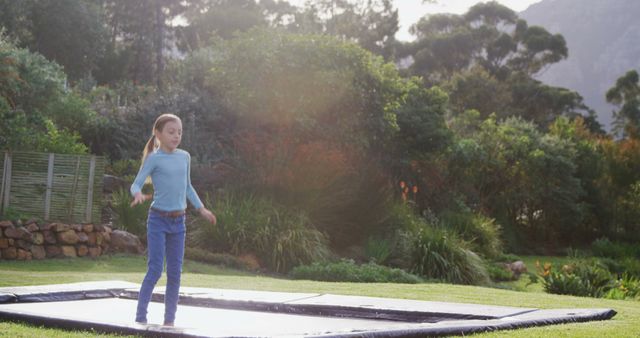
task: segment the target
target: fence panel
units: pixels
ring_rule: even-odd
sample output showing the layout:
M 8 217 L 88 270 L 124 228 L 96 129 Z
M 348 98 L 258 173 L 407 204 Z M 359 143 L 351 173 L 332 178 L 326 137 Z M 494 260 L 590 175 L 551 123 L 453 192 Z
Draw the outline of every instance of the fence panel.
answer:
M 102 200 L 102 179 L 104 171 L 104 158 L 91 155 L 79 155 L 24 152 L 4 153 L 2 172 L 2 185 L 0 189 L 0 207 L 4 213 L 9 208 L 18 212 L 50 221 L 79 222 L 99 222 L 101 218 Z

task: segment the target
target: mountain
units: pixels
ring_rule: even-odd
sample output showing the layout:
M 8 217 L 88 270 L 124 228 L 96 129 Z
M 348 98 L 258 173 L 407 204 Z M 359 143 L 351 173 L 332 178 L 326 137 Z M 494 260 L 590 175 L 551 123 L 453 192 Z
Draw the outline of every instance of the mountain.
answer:
M 563 35 L 566 41 L 569 53 L 568 58 L 551 66 L 536 77 L 547 84 L 573 89 L 582 95 L 586 104 L 598 113 L 598 119 L 604 126 L 606 130 L 611 130 L 612 112 L 615 107 L 607 103 L 605 97 L 606 91 L 614 85 L 616 80 L 631 69 L 640 70 L 640 0 L 544 0 L 530 6 L 518 15 L 530 24 L 543 27 L 553 34 L 559 33 Z

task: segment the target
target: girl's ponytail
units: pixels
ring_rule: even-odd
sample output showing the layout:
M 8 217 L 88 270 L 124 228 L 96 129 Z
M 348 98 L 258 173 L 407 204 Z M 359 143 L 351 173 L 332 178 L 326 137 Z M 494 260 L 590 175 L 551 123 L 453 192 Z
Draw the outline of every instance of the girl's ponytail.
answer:
M 144 148 L 142 157 L 141 162 L 141 168 L 149 154 L 154 151 L 155 147 L 156 139 L 155 135 L 152 135 L 149 139 Z

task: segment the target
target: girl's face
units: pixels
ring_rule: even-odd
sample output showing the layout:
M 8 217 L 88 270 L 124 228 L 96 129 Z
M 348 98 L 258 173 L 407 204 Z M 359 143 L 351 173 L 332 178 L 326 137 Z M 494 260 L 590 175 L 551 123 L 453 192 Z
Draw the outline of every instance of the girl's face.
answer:
M 182 133 L 182 125 L 180 121 L 170 121 L 165 123 L 161 131 L 155 130 L 156 137 L 160 144 L 161 149 L 166 152 L 173 152 L 177 148 L 181 141 Z

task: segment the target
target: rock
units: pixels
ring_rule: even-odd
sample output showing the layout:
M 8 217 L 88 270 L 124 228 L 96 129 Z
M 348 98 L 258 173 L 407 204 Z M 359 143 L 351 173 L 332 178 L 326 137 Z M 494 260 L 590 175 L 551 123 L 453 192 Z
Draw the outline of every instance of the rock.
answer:
M 88 247 L 85 245 L 78 245 L 76 249 L 77 249 L 77 254 L 79 257 L 83 257 L 87 255 L 88 253 Z
M 53 228 L 55 230 L 56 223 L 44 223 L 39 225 L 41 231 L 48 231 L 52 229 Z
M 15 243 L 18 248 L 28 251 L 30 250 L 33 244 L 29 241 L 18 239 Z
M 59 246 L 53 245 L 48 245 L 50 246 L 45 246 L 46 256 L 46 257 L 50 258 L 59 257 L 62 255 L 62 250 Z
M 83 231 L 87 233 L 90 233 L 94 231 L 94 225 L 92 224 L 84 224 L 82 228 L 82 232 Z
M 4 259 L 11 260 L 15 260 L 17 256 L 17 249 L 14 247 L 9 247 L 5 249 L 0 250 L 2 251 L 2 256 Z
M 97 236 L 95 232 L 92 232 L 87 234 L 88 239 L 87 242 L 88 245 L 96 245 L 97 240 L 96 236 Z
M 32 234 L 32 238 L 33 244 L 40 245 L 42 245 L 44 242 L 44 235 L 40 232 L 33 232 Z
M 256 271 L 260 269 L 260 263 L 257 257 L 254 255 L 250 253 L 246 253 L 236 257 L 242 262 L 243 262 L 248 269 Z
M 515 262 L 507 264 L 508 269 L 511 271 L 515 279 L 519 278 L 521 274 L 527 272 L 527 268 L 523 261 L 515 261 Z
M 4 233 L 6 237 L 15 239 L 32 240 L 32 235 L 28 230 L 23 227 L 9 227 L 7 228 L 6 228 Z
M 5 238 L 0 238 L 0 249 L 5 249 L 9 247 L 9 240 Z
M 77 232 L 78 240 L 80 243 L 86 243 L 88 240 L 88 235 L 84 232 Z
M 45 243 L 50 244 L 56 244 L 57 242 L 56 237 L 54 232 L 47 230 L 45 230 L 41 233 L 43 233 Z
M 102 251 L 101 248 L 102 247 L 90 247 L 88 248 L 89 252 L 89 256 L 92 257 L 96 257 L 100 256 Z
M 67 257 L 77 257 L 77 252 L 75 247 L 73 246 L 68 245 L 64 245 L 60 247 L 62 252 L 62 256 Z
M 121 230 L 116 230 L 111 233 L 111 237 L 110 246 L 115 252 L 124 252 L 136 254 L 141 254 L 144 252 L 144 248 L 138 237 L 128 232 Z
M 60 244 L 74 244 L 78 243 L 79 239 L 78 235 L 77 234 L 74 230 L 65 230 L 67 231 L 57 233 L 57 238 Z
M 26 250 L 22 249 L 18 248 L 20 249 L 17 249 L 17 255 L 16 259 L 19 260 L 28 260 L 27 257 L 31 258 L 30 256 L 30 252 Z
M 44 259 L 46 256 L 46 252 L 44 246 L 38 245 L 33 245 L 31 248 L 32 257 L 37 260 Z
M 12 226 L 14 226 L 12 222 L 7 220 L 3 221 L 0 221 L 0 228 L 14 227 Z
M 61 232 L 66 231 L 70 229 L 70 226 L 67 224 L 59 223 L 55 223 L 55 225 L 52 225 L 52 229 L 57 232 Z
M 40 231 L 37 223 L 30 223 L 26 225 L 25 224 L 25 228 L 30 232 Z

